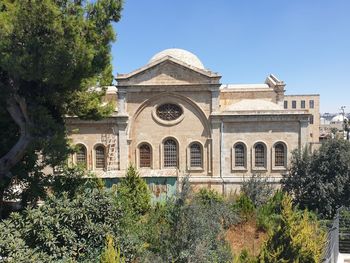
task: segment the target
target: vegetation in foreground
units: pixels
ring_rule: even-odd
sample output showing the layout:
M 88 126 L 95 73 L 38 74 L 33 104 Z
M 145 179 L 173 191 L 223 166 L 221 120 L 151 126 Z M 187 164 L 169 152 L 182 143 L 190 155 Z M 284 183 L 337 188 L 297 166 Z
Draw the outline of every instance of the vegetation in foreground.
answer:
M 5 262 L 158 262 L 283 262 L 317 262 L 321 257 L 325 236 L 317 221 L 316 217 L 306 211 L 302 211 L 293 206 L 289 196 L 279 191 L 274 194 L 261 176 L 255 176 L 242 186 L 242 194 L 234 198 L 225 198 L 213 190 L 201 189 L 198 193 L 194 193 L 186 182 L 177 196 L 162 203 L 151 204 L 149 191 L 146 184 L 138 175 L 134 168 L 130 167 L 126 177 L 120 184 L 109 189 L 104 188 L 98 179 L 71 178 L 67 181 L 61 178 L 41 207 L 29 208 L 20 213 L 12 213 L 10 217 L 0 223 L 0 254 Z M 258 230 L 265 233 L 266 239 L 262 244 L 257 255 L 253 255 L 246 250 L 232 252 L 227 233 L 234 227 L 244 223 L 248 220 L 255 220 Z M 56 192 L 60 188 L 66 190 Z

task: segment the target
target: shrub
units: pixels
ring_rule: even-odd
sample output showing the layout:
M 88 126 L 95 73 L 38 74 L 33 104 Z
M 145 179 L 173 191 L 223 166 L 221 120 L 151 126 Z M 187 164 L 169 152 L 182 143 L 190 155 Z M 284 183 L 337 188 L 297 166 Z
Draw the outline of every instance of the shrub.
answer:
M 151 205 L 151 198 L 149 190 L 147 185 L 145 181 L 140 177 L 138 172 L 133 166 L 129 166 L 125 178 L 122 179 L 117 188 L 118 198 L 122 199 L 124 204 L 130 205 L 130 209 L 137 214 L 141 215 L 146 213 L 150 209 Z
M 268 178 L 264 177 L 260 174 L 252 174 L 252 176 L 247 180 L 242 182 L 241 192 L 243 192 L 253 203 L 255 207 L 259 207 L 267 202 L 271 196 L 272 196 L 274 191 L 272 185 L 268 182 Z
M 141 262 L 174 262 L 178 263 L 197 262 L 230 262 L 232 259 L 230 248 L 226 242 L 224 236 L 223 213 L 223 206 L 227 211 L 231 210 L 224 203 L 218 202 L 204 202 L 197 194 L 192 199 L 192 191 L 186 182 L 175 200 L 169 200 L 164 204 L 157 205 L 152 211 L 148 220 L 148 228 L 146 240 L 148 246 L 148 250 Z M 206 191 L 204 196 L 208 196 Z M 212 196 L 213 192 L 209 194 Z
M 326 238 L 325 232 L 320 227 L 315 217 L 306 210 L 301 212 L 292 207 L 292 200 L 290 196 L 284 195 L 282 202 L 282 207 L 281 216 L 277 223 L 277 225 L 270 234 L 268 240 L 264 245 L 259 256 L 259 262 L 267 263 L 284 262 L 304 262 L 313 263 L 320 262 Z
M 218 203 L 223 203 L 224 201 L 224 197 L 214 190 L 209 189 L 205 188 L 203 188 L 196 194 L 196 198 L 197 197 L 199 202 L 205 205 L 212 205 Z
M 10 216 L 10 218 L 0 223 L 0 229 L 5 229 L 8 231 L 0 231 L 0 253 L 3 257 L 12 259 L 12 262 L 21 262 L 21 259 L 27 255 L 32 255 L 38 257 L 41 255 L 50 255 L 53 261 L 61 260 L 66 261 L 71 260 L 92 262 L 99 258 L 100 252 L 104 245 L 106 234 L 110 233 L 118 237 L 118 242 L 121 248 L 122 254 L 126 256 L 128 261 L 135 258 L 142 247 L 141 240 L 139 242 L 137 229 L 134 225 L 136 222 L 131 221 L 129 211 L 123 209 L 121 203 L 112 190 L 86 189 L 83 193 L 75 195 L 73 199 L 68 198 L 68 194 L 64 194 L 60 197 L 51 196 L 40 208 L 28 209 L 21 215 L 15 213 Z
M 101 255 L 100 259 L 100 263 L 125 263 L 125 258 L 121 256 L 120 249 L 118 245 L 117 250 L 115 249 L 113 236 L 112 236 L 108 234 L 106 238 L 106 244 L 104 249 Z
M 241 193 L 236 201 L 232 206 L 233 210 L 234 211 L 238 212 L 241 219 L 245 221 L 247 221 L 253 217 L 255 216 L 256 209 L 252 201 L 246 194 L 242 193 Z

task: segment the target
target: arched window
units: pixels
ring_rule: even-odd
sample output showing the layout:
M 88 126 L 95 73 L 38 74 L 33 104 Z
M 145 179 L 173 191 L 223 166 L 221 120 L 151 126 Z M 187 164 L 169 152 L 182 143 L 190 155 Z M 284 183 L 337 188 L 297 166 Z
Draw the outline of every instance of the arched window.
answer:
M 95 167 L 98 169 L 104 169 L 106 164 L 105 155 L 105 148 L 102 146 L 97 146 L 95 149 Z
M 261 143 L 257 143 L 255 147 L 255 167 L 265 167 L 266 160 L 265 152 L 265 148 L 263 144 Z
M 277 143 L 275 146 L 275 166 L 285 166 L 285 160 L 286 162 L 285 153 L 285 147 L 283 143 Z
M 139 167 L 151 167 L 152 153 L 151 148 L 148 144 L 144 143 L 145 144 L 140 145 L 139 150 L 139 158 L 140 164 L 139 162 Z
M 177 145 L 174 139 L 166 139 L 168 140 L 164 141 L 164 167 L 177 167 L 178 165 L 178 158 Z
M 85 146 L 81 144 L 80 144 L 76 147 L 78 148 L 76 154 L 76 163 L 79 165 L 85 165 L 86 167 L 87 163 L 87 151 Z
M 235 167 L 245 167 L 245 162 L 246 164 L 245 157 L 245 148 L 243 144 L 239 143 L 235 145 L 234 149 L 234 153 Z
M 190 147 L 190 166 L 193 167 L 202 167 L 202 149 L 200 144 L 198 143 L 192 143 Z

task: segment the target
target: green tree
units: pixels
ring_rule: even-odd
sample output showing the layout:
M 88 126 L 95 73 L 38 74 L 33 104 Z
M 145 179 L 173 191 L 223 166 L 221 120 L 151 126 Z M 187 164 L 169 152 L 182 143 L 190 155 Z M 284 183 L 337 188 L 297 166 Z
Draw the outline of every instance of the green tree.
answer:
M 2 202 L 3 192 L 14 176 L 40 179 L 39 171 L 46 165 L 55 166 L 63 161 L 68 153 L 68 146 L 64 124 L 64 115 L 77 116 L 81 118 L 97 119 L 107 115 L 112 111 L 112 105 L 102 106 L 100 102 L 105 92 L 89 89 L 91 87 L 109 85 L 112 81 L 110 43 L 115 40 L 115 34 L 111 23 L 119 21 L 122 5 L 121 0 L 98 0 L 94 1 L 60 0 L 0 0 L 0 136 L 0 214 Z M 39 163 L 38 152 L 45 156 Z
M 0 255 L 10 262 L 71 262 L 68 260 L 73 260 L 73 262 L 95 262 L 100 259 L 101 251 L 105 245 L 105 239 L 107 234 L 113 235 L 120 246 L 120 253 L 129 261 L 135 259 L 143 244 L 138 239 L 139 234 L 133 225 L 138 223 L 129 219 L 134 217 L 130 212 L 125 210 L 123 205 L 117 196 L 114 190 L 98 189 L 90 189 L 86 188 L 83 192 L 76 194 L 73 198 L 69 198 L 67 192 L 59 197 L 51 196 L 47 199 L 43 205 L 37 208 L 28 208 L 22 214 L 12 213 L 9 218 L 0 222 Z M 46 260 L 37 261 L 34 259 L 47 257 Z
M 282 206 L 281 215 L 276 226 L 270 234 L 268 239 L 264 245 L 259 256 L 259 262 L 264 263 L 297 263 L 302 262 L 315 263 L 320 262 L 326 238 L 326 234 L 320 227 L 315 216 L 313 216 L 306 210 L 303 212 L 296 210 L 292 205 L 292 200 L 290 196 L 284 195 L 282 202 Z
M 131 164 L 128 168 L 125 178 L 122 179 L 117 188 L 118 197 L 125 202 L 123 203 L 129 205 L 131 210 L 140 215 L 144 214 L 150 209 L 151 203 L 151 199 L 150 192 L 146 183 L 145 180 L 140 177 L 138 171 Z
M 306 150 L 302 152 L 297 151 L 293 152 L 289 174 L 285 176 L 282 181 L 283 189 L 288 192 L 294 197 L 294 201 L 303 209 L 306 208 L 315 212 L 326 218 L 332 218 L 340 206 L 350 206 L 350 142 L 342 139 L 330 139 L 322 144 L 319 150 L 310 155 Z

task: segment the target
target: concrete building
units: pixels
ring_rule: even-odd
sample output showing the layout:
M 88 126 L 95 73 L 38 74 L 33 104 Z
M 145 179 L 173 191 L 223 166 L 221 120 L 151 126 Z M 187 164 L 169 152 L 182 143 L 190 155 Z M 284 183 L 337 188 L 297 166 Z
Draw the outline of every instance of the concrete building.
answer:
M 227 194 L 237 189 L 242 181 L 253 173 L 265 173 L 273 182 L 278 182 L 284 172 L 286 174 L 291 150 L 317 142 L 319 120 L 319 96 L 285 96 L 285 83 L 272 75 L 268 76 L 263 84 L 233 85 L 221 84 L 219 74 L 208 70 L 194 54 L 180 49 L 167 49 L 153 56 L 146 65 L 130 73 L 117 75 L 117 87 L 109 87 L 105 99 L 116 101 L 116 108 L 113 116 L 101 121 L 85 121 L 72 117 L 67 119 L 69 134 L 73 143 L 81 146 L 79 151 L 72 158 L 73 162 L 86 164 L 87 169 L 95 171 L 98 176 L 111 179 L 124 176 L 128 164 L 133 163 L 139 170 L 142 176 L 152 183 L 155 190 L 167 194 L 180 178 L 189 175 L 191 184 L 197 187 L 210 187 Z M 298 108 L 284 107 L 285 103 L 291 103 L 298 99 Z M 305 107 L 299 105 L 304 97 Z

